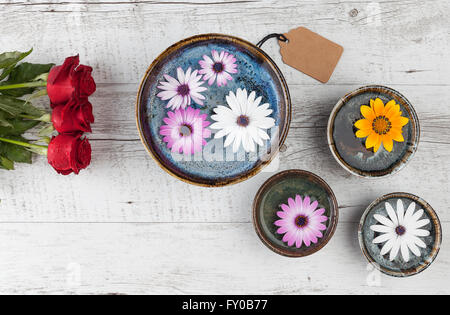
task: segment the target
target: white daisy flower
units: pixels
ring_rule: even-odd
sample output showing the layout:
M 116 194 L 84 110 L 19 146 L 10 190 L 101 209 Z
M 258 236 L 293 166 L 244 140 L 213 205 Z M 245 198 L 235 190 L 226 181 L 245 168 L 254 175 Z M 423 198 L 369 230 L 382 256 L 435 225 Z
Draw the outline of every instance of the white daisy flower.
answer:
M 166 74 L 164 77 L 168 82 L 160 82 L 159 89 L 163 91 L 156 95 L 164 101 L 169 100 L 167 107 L 176 110 L 180 108 L 185 109 L 186 107 L 191 105 L 192 101 L 199 105 L 203 106 L 205 98 L 201 93 L 207 90 L 207 88 L 201 86 L 205 83 L 202 79 L 202 75 L 198 75 L 198 70 L 193 71 L 190 67 L 185 73 L 181 68 L 177 68 L 177 76 L 178 80 Z
M 264 144 L 263 140 L 269 140 L 270 138 L 266 131 L 267 129 L 272 128 L 275 124 L 275 119 L 267 117 L 272 114 L 273 110 L 269 109 L 270 105 L 266 103 L 261 106 L 262 97 L 256 98 L 256 92 L 253 92 L 248 95 L 247 90 L 238 89 L 236 94 L 230 92 L 226 99 L 229 107 L 223 106 L 219 106 L 214 109 L 215 115 L 210 116 L 216 123 L 212 124 L 210 128 L 219 130 L 214 137 L 217 139 L 227 136 L 224 146 L 227 147 L 233 144 L 233 150 L 236 154 L 241 144 L 246 152 L 256 152 L 256 144 L 263 146 Z
M 372 225 L 370 229 L 382 235 L 374 239 L 373 244 L 380 244 L 385 243 L 381 251 L 382 257 L 390 252 L 390 261 L 394 261 L 401 252 L 403 258 L 405 262 L 409 262 L 410 258 L 410 251 L 418 257 L 422 256 L 419 248 L 426 248 L 427 246 L 421 238 L 430 236 L 430 231 L 422 229 L 420 229 L 431 223 L 429 219 L 422 219 L 425 211 L 421 209 L 415 212 L 416 207 L 416 203 L 412 202 L 405 213 L 403 202 L 399 199 L 397 202 L 397 211 L 394 211 L 393 207 L 388 203 L 385 204 L 389 218 L 378 214 L 373 217 L 383 225 Z

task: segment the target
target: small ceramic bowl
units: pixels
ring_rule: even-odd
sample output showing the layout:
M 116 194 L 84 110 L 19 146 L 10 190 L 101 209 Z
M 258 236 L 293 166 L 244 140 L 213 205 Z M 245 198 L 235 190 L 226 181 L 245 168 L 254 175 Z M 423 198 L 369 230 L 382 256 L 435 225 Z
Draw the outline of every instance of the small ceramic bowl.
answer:
M 361 220 L 359 228 L 359 240 L 362 251 L 368 261 L 384 274 L 395 277 L 408 277 L 419 274 L 428 268 L 436 258 L 439 252 L 442 241 L 442 230 L 439 218 L 431 206 L 424 200 L 414 195 L 406 193 L 393 193 L 380 198 L 373 202 L 366 210 Z M 428 219 L 430 223 L 420 228 L 430 232 L 430 236 L 418 238 L 425 243 L 427 248 L 417 247 L 421 255 L 417 256 L 410 251 L 410 260 L 406 262 L 400 249 L 397 257 L 392 262 L 390 259 L 390 252 L 383 256 L 381 251 L 386 243 L 374 244 L 374 239 L 383 234 L 375 232 L 370 227 L 382 224 L 374 217 L 378 215 L 389 218 L 386 208 L 386 203 L 390 203 L 395 212 L 398 200 L 402 200 L 405 212 L 412 203 L 416 203 L 415 211 L 424 210 L 424 215 L 418 220 Z
M 345 169 L 351 173 L 358 176 L 368 178 L 374 178 L 383 177 L 395 174 L 405 167 L 412 158 L 417 150 L 420 136 L 420 127 L 418 117 L 411 103 L 402 95 L 398 92 L 390 88 L 381 86 L 368 86 L 359 89 L 347 95 L 338 102 L 331 115 L 328 126 L 328 143 L 333 155 L 339 164 Z M 361 110 L 361 105 L 369 105 L 372 98 L 374 100 L 379 97 L 385 104 L 394 99 L 400 106 L 402 112 L 402 116 L 409 118 L 410 122 L 403 128 L 403 132 L 404 142 L 394 142 L 393 152 L 389 152 L 382 148 L 376 153 L 372 149 L 368 150 L 365 146 L 366 138 L 360 139 L 355 136 L 357 129 L 353 126 L 358 120 L 362 119 Z
M 301 170 L 289 170 L 278 174 L 269 179 L 260 189 L 255 198 L 253 206 L 253 221 L 257 234 L 266 246 L 273 251 L 278 254 L 289 257 L 304 257 L 315 253 L 324 247 L 330 240 L 334 234 L 337 226 L 339 214 L 337 200 L 332 190 L 326 182 L 315 174 Z M 306 247 L 304 243 L 299 249 L 295 246 L 288 246 L 288 244 L 283 242 L 283 235 L 277 233 L 278 228 L 274 223 L 281 218 L 276 215 L 281 209 L 281 204 L 287 204 L 289 198 L 295 199 L 296 195 L 311 197 L 311 202 L 318 201 L 318 205 L 317 209 L 324 208 L 325 212 L 324 215 L 328 217 L 327 221 L 323 223 L 326 227 L 326 231 L 322 231 L 323 237 L 318 240 L 317 244 L 312 243 L 310 247 Z

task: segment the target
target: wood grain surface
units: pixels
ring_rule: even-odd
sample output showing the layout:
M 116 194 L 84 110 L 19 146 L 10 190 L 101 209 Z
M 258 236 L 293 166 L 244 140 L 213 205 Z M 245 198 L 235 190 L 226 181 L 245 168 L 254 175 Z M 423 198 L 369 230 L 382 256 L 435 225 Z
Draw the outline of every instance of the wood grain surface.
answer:
M 336 0 L 174 1 L 0 0 L 0 20 L 2 27 L 0 51 L 36 49 L 29 59 L 33 62 L 62 62 L 67 56 L 79 53 L 83 63 L 93 66 L 98 89 L 92 100 L 96 119 L 92 134 L 93 160 L 91 167 L 77 176 L 64 177 L 56 175 L 43 158 L 36 158 L 34 165 L 19 165 L 14 172 L 0 171 L 0 293 L 25 294 L 118 294 L 172 293 L 177 294 L 325 294 L 329 293 L 358 294 L 376 293 L 431 294 L 450 294 L 450 251 L 447 244 L 450 239 L 450 162 L 450 4 L 449 0 L 343 1 Z M 294 114 L 286 150 L 269 170 L 239 185 L 217 189 L 195 187 L 178 181 L 161 170 L 145 151 L 136 129 L 134 109 L 138 85 L 148 66 L 164 49 L 181 39 L 201 33 L 217 32 L 238 36 L 255 43 L 269 33 L 286 31 L 303 25 L 343 46 L 346 52 L 329 83 L 324 85 L 283 64 L 276 42 L 267 42 L 264 47 L 285 74 L 293 99 Z M 326 142 L 326 126 L 331 109 L 343 95 L 365 84 L 383 84 L 398 90 L 412 102 L 420 118 L 422 135 L 418 153 L 405 169 L 391 178 L 374 180 L 360 179 L 348 174 L 334 161 Z M 251 206 L 254 196 L 262 183 L 276 172 L 292 168 L 306 169 L 323 177 L 335 191 L 341 209 L 341 218 L 336 235 L 327 247 L 314 256 L 302 259 L 288 259 L 273 254 L 260 243 L 251 224 Z M 443 223 L 444 241 L 439 258 L 426 272 L 409 279 L 395 279 L 377 275 L 371 270 L 360 251 L 357 239 L 358 222 L 365 208 L 374 200 L 384 194 L 397 191 L 413 193 L 427 200 L 437 211 Z

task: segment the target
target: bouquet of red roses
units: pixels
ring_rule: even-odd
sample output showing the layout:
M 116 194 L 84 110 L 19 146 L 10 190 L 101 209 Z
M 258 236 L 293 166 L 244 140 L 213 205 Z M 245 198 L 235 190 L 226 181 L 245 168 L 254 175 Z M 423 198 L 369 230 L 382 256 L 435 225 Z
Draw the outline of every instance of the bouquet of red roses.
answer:
M 50 64 L 36 64 L 20 62 L 33 51 L 23 52 L 9 52 L 0 54 L 0 168 L 8 170 L 14 169 L 14 163 L 32 163 L 32 153 L 47 155 L 48 162 L 60 174 L 67 175 L 73 172 L 77 174 L 89 165 L 91 160 L 91 147 L 87 138 L 83 138 L 84 132 L 91 132 L 91 125 L 94 121 L 91 104 L 88 99 L 96 90 L 96 85 L 92 75 L 92 67 L 80 65 L 78 56 L 70 57 L 66 59 L 63 65 L 57 66 Z M 49 96 L 51 112 L 32 105 L 31 101 L 45 95 Z M 37 134 L 33 140 L 27 139 L 25 134 L 30 135 L 34 130 Z M 55 130 L 59 134 L 51 137 Z

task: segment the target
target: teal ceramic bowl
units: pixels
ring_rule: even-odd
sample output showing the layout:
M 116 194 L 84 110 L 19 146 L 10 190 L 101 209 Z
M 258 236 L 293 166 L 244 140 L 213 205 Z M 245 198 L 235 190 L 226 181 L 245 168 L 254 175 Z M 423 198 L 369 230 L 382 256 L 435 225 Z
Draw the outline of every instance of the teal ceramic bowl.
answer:
M 367 260 L 384 274 L 395 277 L 408 277 L 416 275 L 427 269 L 434 261 L 438 255 L 442 241 L 442 230 L 440 221 L 434 209 L 424 200 L 414 195 L 406 193 L 394 193 L 382 197 L 373 202 L 367 209 L 362 217 L 359 228 L 359 240 L 362 251 Z M 382 234 L 372 231 L 371 226 L 381 224 L 376 218 L 377 215 L 389 217 L 386 208 L 386 203 L 390 204 L 395 211 L 398 200 L 402 200 L 405 210 L 413 203 L 416 203 L 416 211 L 423 209 L 424 213 L 420 220 L 429 220 L 430 223 L 420 228 L 429 231 L 430 235 L 425 237 L 420 237 L 427 248 L 417 247 L 420 252 L 419 257 L 410 252 L 410 260 L 406 262 L 401 253 L 391 262 L 390 252 L 382 256 L 382 249 L 386 243 L 375 244 L 373 240 Z
M 420 127 L 418 117 L 411 103 L 400 93 L 390 88 L 382 86 L 368 86 L 359 89 L 343 97 L 334 108 L 329 120 L 328 129 L 328 143 L 331 151 L 336 160 L 344 169 L 353 174 L 361 177 L 370 178 L 376 178 L 389 176 L 398 172 L 408 164 L 416 153 L 419 144 L 420 136 Z M 403 116 L 409 118 L 409 123 L 403 129 L 404 142 L 394 142 L 394 147 L 392 152 L 388 152 L 383 147 L 375 154 L 373 149 L 368 150 L 365 146 L 366 138 L 360 139 L 356 137 L 357 129 L 353 126 L 358 120 L 362 119 L 361 108 L 362 105 L 369 105 L 372 98 L 374 100 L 379 97 L 385 104 L 394 99 L 399 106 Z
M 312 173 L 301 170 L 289 170 L 280 173 L 269 179 L 259 190 L 255 198 L 253 206 L 253 222 L 258 236 L 267 247 L 278 254 L 289 257 L 303 257 L 311 255 L 322 249 L 330 240 L 333 236 L 337 227 L 339 214 L 337 200 L 331 188 L 323 179 Z M 310 196 L 311 202 L 318 201 L 318 209 L 323 208 L 328 219 L 324 224 L 327 229 L 323 231 L 323 237 L 319 239 L 317 243 L 307 247 L 303 244 L 299 249 L 295 246 L 288 246 L 288 244 L 283 242 L 283 235 L 277 233 L 278 227 L 273 223 L 280 219 L 277 214 L 281 209 L 281 204 L 287 204 L 288 198 L 295 198 L 296 195 L 305 196 Z

